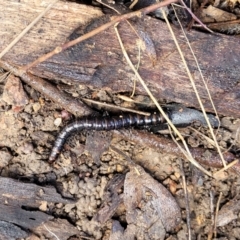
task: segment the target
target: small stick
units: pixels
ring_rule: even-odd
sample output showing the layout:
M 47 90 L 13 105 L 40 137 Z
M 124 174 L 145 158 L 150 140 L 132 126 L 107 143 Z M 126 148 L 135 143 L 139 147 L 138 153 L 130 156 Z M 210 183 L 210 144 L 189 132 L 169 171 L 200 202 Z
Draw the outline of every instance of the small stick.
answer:
M 43 79 L 35 76 L 29 73 L 27 73 L 23 70 L 16 67 L 10 64 L 5 61 L 0 60 L 0 67 L 12 73 L 16 76 L 21 77 L 22 80 L 34 89 L 38 91 L 47 97 L 47 98 L 52 100 L 60 105 L 65 109 L 73 114 L 77 116 L 81 116 L 88 115 L 92 113 L 92 110 L 89 108 L 84 104 L 77 100 L 72 98 L 68 95 L 63 92 L 60 92 L 58 89 L 48 82 L 43 80 Z
M 109 109 L 111 111 L 115 111 L 122 112 L 120 111 L 126 112 L 130 112 L 135 113 L 141 115 L 149 116 L 152 115 L 148 112 L 146 112 L 142 111 L 129 108 L 118 106 L 111 104 L 100 102 L 94 100 L 82 98 L 83 99 L 81 100 L 87 104 L 94 106 L 102 107 L 104 109 Z

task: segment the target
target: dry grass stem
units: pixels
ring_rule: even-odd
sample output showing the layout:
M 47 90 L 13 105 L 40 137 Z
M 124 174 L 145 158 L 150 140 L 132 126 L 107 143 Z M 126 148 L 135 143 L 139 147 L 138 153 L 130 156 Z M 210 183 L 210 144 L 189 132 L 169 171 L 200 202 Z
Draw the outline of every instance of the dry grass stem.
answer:
M 216 147 L 222 161 L 224 168 L 226 168 L 226 163 L 223 156 L 220 148 L 218 144 L 217 143 L 216 137 L 211 126 L 210 122 L 208 118 L 204 107 L 198 92 L 193 78 L 182 52 L 177 40 L 169 22 L 164 11 L 162 11 L 162 13 L 164 17 L 170 32 L 177 48 L 180 55 L 183 63 L 185 67 L 186 71 L 191 83 L 195 93 L 198 101 L 200 105 L 202 112 L 205 118 L 211 134 L 216 145 Z
M 131 9 L 137 4 L 138 0 L 134 0 L 129 7 L 129 9 Z
M 2 82 L 7 79 L 10 74 L 10 72 L 5 72 L 4 74 L 3 72 L 0 76 L 0 82 Z
M 207 171 L 199 164 L 194 160 L 186 143 L 186 142 L 183 137 L 177 129 L 172 123 L 171 121 L 163 110 L 160 105 L 147 86 L 135 68 L 128 55 L 124 47 L 117 29 L 115 25 L 116 36 L 117 35 L 120 45 L 122 49 L 123 54 L 129 65 L 134 72 L 140 82 L 158 109 L 167 122 L 171 128 L 177 135 L 181 140 L 186 150 L 187 151 L 183 150 L 183 154 L 197 167 L 207 174 L 207 175 L 212 176 L 211 173 L 210 173 Z
M 39 14 L 23 31 L 4 49 L 0 54 L 0 59 L 17 43 L 35 24 L 45 15 L 47 11 L 51 9 L 51 7 L 59 0 L 56 0 L 54 1 L 48 5 L 46 9 Z

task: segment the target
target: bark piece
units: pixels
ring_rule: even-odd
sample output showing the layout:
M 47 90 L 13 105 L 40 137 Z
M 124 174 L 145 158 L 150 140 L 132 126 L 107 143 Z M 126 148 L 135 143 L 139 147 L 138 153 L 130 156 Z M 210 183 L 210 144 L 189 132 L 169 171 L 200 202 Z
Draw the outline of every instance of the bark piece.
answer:
M 0 180 L 0 198 L 3 202 L 7 199 L 8 203 L 14 203 L 12 204 L 18 203 L 27 206 L 31 207 L 29 206 L 35 207 L 41 204 L 42 201 L 53 202 L 63 203 L 67 203 L 71 202 L 71 200 L 65 199 L 63 199 L 59 193 L 57 193 L 55 188 L 49 187 L 50 188 L 40 186 L 30 183 L 23 183 L 9 178 L 5 178 L 1 177 Z
M 44 222 L 45 222 L 54 218 L 54 217 L 42 212 L 38 211 L 30 211 L 22 209 L 20 206 L 9 205 L 5 204 L 0 204 L 1 217 L 0 218 L 3 221 L 15 224 L 25 229 L 32 229 L 40 225 Z
M 24 229 L 28 229 L 34 232 L 35 228 L 39 228 L 39 226 L 48 221 L 54 219 L 54 217 L 44 212 L 39 209 L 46 210 L 47 203 L 56 202 L 63 203 L 67 203 L 72 202 L 71 200 L 63 199 L 60 194 L 58 194 L 54 188 L 41 187 L 37 185 L 33 184 L 16 181 L 12 179 L 0 177 L 0 182 L 0 221 L 4 221 L 7 224 L 13 224 L 19 226 Z M 14 234 L 15 228 L 11 225 L 8 235 Z M 64 223 L 63 221 L 61 229 L 70 228 L 67 223 L 64 228 Z M 56 231 L 56 227 L 53 223 L 48 226 L 55 226 L 55 228 L 53 227 Z M 60 239 L 68 239 L 66 237 Z M 62 229 L 59 234 L 61 234 Z M 73 226 L 70 227 L 74 228 Z
M 123 186 L 125 178 L 125 175 L 121 174 L 116 174 L 108 183 L 104 190 L 103 201 L 99 211 L 98 212 L 93 218 L 93 220 L 98 222 L 102 224 L 104 223 L 111 218 L 116 211 L 120 204 L 122 204 L 123 200 L 123 194 L 119 194 L 120 191 Z M 114 220 L 113 223 L 114 225 Z
M 214 22 L 221 22 L 235 20 L 237 19 L 237 16 L 233 14 L 226 11 L 224 11 L 218 8 L 214 7 L 211 5 L 210 5 L 205 9 L 203 9 L 200 18 L 201 16 L 201 20 L 205 23 Z
M 0 221 L 0 239 L 11 240 L 25 238 L 29 235 L 23 230 L 19 227 L 11 223 L 3 221 Z

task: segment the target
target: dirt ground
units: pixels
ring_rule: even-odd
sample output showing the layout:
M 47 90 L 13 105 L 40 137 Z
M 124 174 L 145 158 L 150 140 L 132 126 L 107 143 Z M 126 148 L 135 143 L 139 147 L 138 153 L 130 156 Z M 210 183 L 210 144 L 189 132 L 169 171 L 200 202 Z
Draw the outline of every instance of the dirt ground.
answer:
M 165 138 L 174 144 L 168 129 L 153 133 L 147 129 L 130 128 L 125 130 L 125 135 L 120 131 L 99 132 L 82 130 L 69 137 L 55 162 L 49 163 L 49 154 L 60 131 L 68 124 L 76 120 L 73 115 L 11 74 L 6 78 L 0 77 L 0 239 L 21 239 L 32 240 L 59 239 L 63 240 L 92 239 L 160 240 L 211 239 L 240 239 L 240 186 L 239 169 L 237 173 L 230 169 L 218 173 L 215 177 L 211 177 L 194 166 L 180 154 L 177 146 L 173 145 L 160 148 L 151 147 L 138 137 L 131 140 L 126 137 L 127 134 L 134 135 L 134 131 L 145 133 L 146 141 L 154 137 Z M 72 86 L 63 83 L 52 81 L 59 90 L 75 98 L 85 98 L 122 107 L 142 110 L 142 106 L 150 102 L 148 97 L 140 95 L 134 97 L 137 103 L 124 101 L 108 88 L 98 89 L 76 83 Z M 224 153 L 228 151 L 240 159 L 240 120 L 225 116 L 220 116 L 221 127 L 214 130 L 219 145 Z M 209 129 L 194 123 L 193 126 L 179 129 L 190 147 L 210 151 L 215 149 L 207 137 L 211 137 Z M 91 118 L 112 115 L 107 109 L 100 111 L 94 109 Z M 206 170 L 215 173 L 220 170 L 210 166 L 202 165 Z
M 222 194 L 220 201 L 216 232 L 216 239 L 239 239 L 240 233 L 239 210 L 239 196 L 240 180 L 238 175 L 231 172 L 222 172 L 217 179 L 211 178 L 194 167 L 186 160 L 182 160 L 173 154 L 169 154 L 115 137 L 112 138 L 110 134 L 83 131 L 69 138 L 62 152 L 55 163 L 49 165 L 48 157 L 58 132 L 69 122 L 74 120 L 73 116 L 60 108 L 40 94 L 15 78 L 10 78 L 1 83 L 0 142 L 0 161 L 1 177 L 15 178 L 19 181 L 35 183 L 42 186 L 53 186 L 65 198 L 75 200 L 69 204 L 58 203 L 47 205 L 39 210 L 53 216 L 57 219 L 65 219 L 74 227 L 78 229 L 77 233 L 69 233 L 65 239 L 119 239 L 124 236 L 128 239 L 135 239 L 129 235 L 123 234 L 124 228 L 134 232 L 138 235 L 138 239 L 187 239 L 187 216 L 185 196 L 182 180 L 182 171 L 180 167 L 182 162 L 187 185 L 190 223 L 192 239 L 205 239 L 212 234 L 213 220 L 219 195 Z M 155 179 L 165 186 L 172 195 L 169 199 L 173 197 L 180 208 L 178 224 L 170 229 L 163 224 L 163 231 L 154 229 L 152 235 L 148 235 L 150 230 L 145 224 L 138 222 L 131 222 L 125 200 L 125 205 L 119 197 L 127 188 L 125 174 L 129 171 L 133 175 L 133 168 L 130 159 L 134 162 L 137 169 L 141 164 L 146 170 L 143 174 L 144 184 Z M 240 119 L 234 119 L 225 117 L 220 119 L 222 127 L 218 130 L 217 137 L 219 144 L 225 149 L 229 149 L 239 155 L 240 143 L 240 137 L 238 133 L 240 125 Z M 190 128 L 180 130 L 192 147 L 212 148 L 206 140 Z M 109 94 L 103 91 L 94 91 L 86 88 L 84 92 L 92 96 L 97 96 L 98 100 L 113 102 Z M 54 234 L 46 231 L 36 235 L 31 231 L 26 239 L 56 239 Z M 99 147 L 99 142 L 109 144 L 127 155 L 129 159 L 120 155 L 108 147 Z M 115 199 L 119 201 L 112 210 L 106 210 L 106 206 L 112 206 Z M 197 127 L 197 129 L 209 136 L 208 130 L 203 128 Z M 155 166 L 149 170 L 146 163 L 150 161 Z M 140 232 L 134 228 L 139 224 L 144 231 Z M 12 97 L 13 91 L 17 85 L 18 94 Z M 150 215 L 147 220 L 151 222 L 154 215 Z M 143 207 L 138 206 L 140 211 L 144 212 Z M 131 185 L 130 175 L 127 183 Z M 124 105 L 123 101 L 117 100 L 120 104 Z M 166 222 L 170 219 L 161 219 Z M 212 167 L 210 171 L 216 171 Z M 141 182 L 135 178 L 135 182 Z M 140 172 L 145 170 L 140 168 Z M 166 132 L 165 136 L 169 137 Z

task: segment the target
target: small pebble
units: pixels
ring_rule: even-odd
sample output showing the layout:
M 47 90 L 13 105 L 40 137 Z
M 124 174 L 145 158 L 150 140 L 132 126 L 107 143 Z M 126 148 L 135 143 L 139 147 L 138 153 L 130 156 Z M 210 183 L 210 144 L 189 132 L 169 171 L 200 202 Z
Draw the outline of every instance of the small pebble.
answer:
M 62 118 L 56 118 L 54 121 L 54 125 L 58 127 L 60 126 L 62 122 Z
M 41 108 L 41 106 L 39 102 L 37 102 L 32 105 L 32 106 L 35 113 L 37 113 Z

